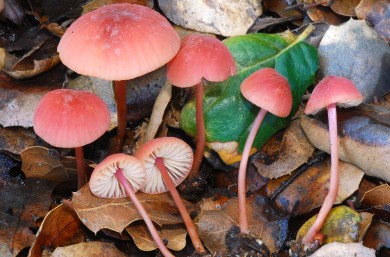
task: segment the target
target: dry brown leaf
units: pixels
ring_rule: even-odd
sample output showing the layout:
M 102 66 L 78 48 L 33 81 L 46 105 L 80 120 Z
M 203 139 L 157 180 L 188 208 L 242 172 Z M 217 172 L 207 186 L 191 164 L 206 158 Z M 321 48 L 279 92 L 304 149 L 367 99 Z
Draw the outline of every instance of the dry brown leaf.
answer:
M 80 222 L 75 212 L 71 207 L 66 204 L 61 204 L 49 212 L 44 219 L 37 234 L 37 237 L 30 249 L 28 257 L 40 257 L 44 249 L 51 249 L 55 248 L 59 246 L 63 246 L 68 245 L 77 241 L 77 237 L 75 237 L 78 232 L 80 226 Z
M 197 205 L 201 211 L 216 210 L 221 210 L 225 205 L 230 198 L 226 197 L 228 196 L 221 195 L 217 195 L 211 198 L 205 198 L 200 201 Z
M 119 250 L 113 243 L 103 242 L 99 242 L 85 242 L 73 245 L 62 247 L 58 247 L 53 253 L 50 257 L 65 257 L 69 256 L 76 257 L 101 257 L 106 256 L 125 257 L 129 256 Z
M 36 137 L 34 133 L 24 128 L 18 127 L 4 128 L 0 126 L 0 149 L 8 151 L 15 154 L 18 154 L 25 149 L 34 145 L 35 145 Z
M 69 180 L 69 176 L 61 162 L 59 154 L 56 150 L 50 149 L 43 147 L 38 146 L 34 146 L 24 150 L 20 153 L 22 160 L 22 170 L 27 178 L 37 178 L 46 179 L 56 184 Z
M 321 205 L 325 198 L 329 188 L 330 170 L 330 162 L 329 160 L 324 163 L 311 167 L 298 177 L 279 194 L 276 198 L 276 203 L 279 208 L 283 209 L 290 213 L 293 211 L 292 215 L 297 216 L 308 212 Z M 339 189 L 335 204 L 338 204 L 342 202 L 356 191 L 364 174 L 360 169 L 348 163 L 340 162 L 339 165 Z M 270 195 L 281 185 L 285 178 L 274 181 L 270 181 L 268 185 L 268 194 Z M 295 208 L 296 203 L 300 204 Z
M 171 225 L 169 226 L 164 226 L 164 229 L 159 230 L 159 234 L 161 238 L 164 242 L 167 242 L 166 246 L 170 249 L 176 251 L 180 251 L 185 247 L 186 243 L 186 239 L 187 231 L 183 225 Z M 145 224 L 141 222 L 140 223 L 136 222 L 131 224 L 127 227 L 126 226 L 126 231 L 131 235 L 136 245 L 140 250 L 145 251 L 150 251 L 154 250 L 158 248 Z
M 380 250 L 382 247 L 389 248 L 390 248 L 390 224 L 379 220 L 380 221 L 374 221 L 369 230 L 363 242 L 363 244 L 367 247 L 372 248 L 376 250 Z
M 92 231 L 96 233 L 103 228 L 107 228 L 120 233 L 131 223 L 142 218 L 141 217 L 129 198 L 113 199 L 105 199 L 96 197 L 90 192 L 88 184 L 78 191 L 73 193 L 72 206 L 75 210 L 83 223 Z M 178 224 L 183 222 L 179 212 L 169 194 L 170 193 L 156 194 L 154 195 L 137 192 L 137 196 L 139 200 L 143 205 L 152 220 L 160 226 L 172 224 Z M 193 210 L 193 206 L 189 203 L 185 202 L 186 206 L 189 211 Z
M 196 220 L 198 228 L 199 235 L 207 248 L 213 253 L 224 253 L 226 249 L 225 237 L 227 232 L 233 225 L 238 226 L 238 202 L 236 198 L 228 201 L 224 207 L 220 210 L 201 211 Z M 267 212 L 268 220 L 263 213 L 263 210 L 268 208 L 263 198 L 259 196 L 251 197 L 247 198 L 248 218 L 250 234 L 256 238 L 260 238 L 269 249 L 272 252 L 278 252 L 282 246 L 286 236 L 288 223 L 287 218 L 279 218 L 273 212 Z
M 359 3 L 362 0 L 334 0 L 332 4 L 330 6 L 332 10 L 338 14 L 351 17 L 352 16 L 356 16 L 355 9 L 355 8 Z M 318 2 L 322 0 L 316 0 Z
M 377 187 L 366 192 L 361 201 L 364 204 L 373 207 L 383 207 L 386 205 L 390 207 L 390 187 L 388 184 L 384 184 Z
M 259 158 L 264 155 L 261 151 L 253 156 L 253 163 L 257 168 L 260 175 L 270 178 L 277 178 L 285 175 L 290 174 L 297 168 L 307 161 L 311 157 L 314 150 L 313 146 L 307 138 L 301 128 L 299 120 L 294 120 L 287 129 L 284 134 L 282 142 L 280 142 L 280 146 L 275 153 L 270 153 L 274 155 L 276 160 L 270 164 L 267 164 Z M 262 149 L 266 148 L 267 144 L 262 148 Z
M 359 229 L 358 236 L 359 234 L 358 242 L 362 242 L 368 231 L 371 225 L 373 218 L 374 214 L 372 214 L 368 212 L 360 212 L 360 215 L 362 219 L 360 223 L 359 224 Z
M 335 257 L 375 257 L 375 251 L 372 249 L 365 247 L 360 243 L 344 243 L 334 242 L 323 246 L 312 255 L 310 256 L 313 257 L 328 257 L 330 256 Z
M 82 15 L 86 13 L 94 10 L 105 5 L 119 3 L 125 3 L 136 4 L 146 6 L 152 8 L 153 8 L 154 4 L 155 3 L 151 0 L 93 0 L 83 6 L 83 10 Z
M 265 0 L 267 1 L 263 1 L 266 9 L 273 12 L 277 13 L 280 17 L 285 18 L 290 18 L 295 17 L 299 18 L 303 20 L 304 16 L 303 12 L 300 11 L 294 8 L 292 8 L 285 10 L 290 6 L 283 0 Z M 302 21 L 295 21 L 294 24 L 298 26 L 302 26 Z

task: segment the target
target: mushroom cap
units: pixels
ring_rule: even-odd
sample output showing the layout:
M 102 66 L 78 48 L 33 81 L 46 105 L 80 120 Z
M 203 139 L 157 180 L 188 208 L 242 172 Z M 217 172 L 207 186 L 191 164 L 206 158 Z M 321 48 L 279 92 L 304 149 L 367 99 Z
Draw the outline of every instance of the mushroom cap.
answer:
M 108 5 L 101 7 L 82 16 L 78 19 L 70 26 L 62 37 L 57 49 L 62 63 L 71 69 L 80 74 L 92 76 L 108 80 L 125 80 L 134 78 L 143 75 L 156 69 L 162 66 L 175 56 L 180 47 L 180 38 L 177 33 L 170 24 L 162 15 L 150 8 L 134 4 L 122 3 Z
M 140 187 L 144 184 L 146 172 L 144 167 L 141 161 L 136 158 L 132 156 L 121 153 L 111 155 L 106 158 L 96 166 L 92 174 L 89 182 L 89 186 L 92 193 L 97 196 L 103 198 L 122 198 L 127 196 L 124 188 L 118 180 L 115 174 L 118 168 L 121 169 L 123 174 L 135 191 L 138 191 Z
M 167 64 L 167 78 L 173 85 L 184 88 L 193 86 L 201 82 L 203 77 L 207 80 L 216 82 L 226 80 L 228 76 L 236 74 L 237 71 L 236 64 L 228 48 L 219 40 L 210 36 L 198 34 L 192 34 L 184 37 L 182 41 L 180 49 L 176 56 Z
M 292 106 L 292 93 L 287 79 L 278 73 L 275 69 L 271 68 L 264 68 L 255 72 L 245 79 L 242 83 L 240 87 L 241 92 L 244 97 L 255 105 L 266 110 L 271 113 L 277 116 L 282 117 L 286 117 L 290 114 Z
M 91 92 L 67 89 L 58 89 L 45 94 L 38 104 L 34 114 L 33 125 L 35 133 L 51 145 L 57 147 L 70 148 L 79 147 L 93 142 L 106 132 L 109 126 L 110 120 L 110 113 L 105 103 L 96 95 Z
M 140 190 L 146 193 L 156 194 L 169 191 L 169 190 L 163 181 L 161 174 L 155 163 L 156 156 L 162 158 L 170 176 L 175 186 L 179 185 L 187 176 L 191 169 L 193 161 L 193 153 L 191 147 L 183 141 L 174 137 L 164 137 L 162 138 L 157 138 L 149 141 L 142 146 L 137 153 L 136 156 L 143 163 L 146 170 L 146 182 Z
M 305 114 L 315 114 L 330 104 L 335 103 L 342 107 L 347 107 L 356 106 L 360 104 L 363 100 L 363 96 L 360 92 L 355 86 L 352 81 L 343 77 L 333 76 L 326 76 L 320 81 L 314 89 L 307 103 L 305 110 Z

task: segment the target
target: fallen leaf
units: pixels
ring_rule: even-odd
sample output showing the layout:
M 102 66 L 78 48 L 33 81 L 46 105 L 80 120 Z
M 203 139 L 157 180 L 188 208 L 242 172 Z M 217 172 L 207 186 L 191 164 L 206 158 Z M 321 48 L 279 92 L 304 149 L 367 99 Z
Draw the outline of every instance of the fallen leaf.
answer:
M 80 226 L 80 222 L 75 212 L 72 208 L 65 204 L 61 204 L 49 212 L 44 219 L 37 234 L 37 237 L 35 241 L 32 245 L 30 249 L 28 257 L 41 257 L 44 249 L 51 249 L 55 248 L 59 246 L 65 246 L 75 242 L 77 239 L 76 235 L 78 232 Z
M 355 16 L 356 16 L 355 9 L 355 8 L 359 3 L 362 0 L 334 0 L 330 6 L 330 8 L 336 13 L 345 16 L 350 16 L 348 17 Z M 318 2 L 322 0 L 316 0 Z
M 31 131 L 24 128 L 18 127 L 4 128 L 0 126 L 0 149 L 11 152 L 11 153 L 18 154 L 25 149 L 34 146 L 36 141 L 36 135 Z
M 384 184 L 377 187 L 366 192 L 361 201 L 363 205 L 364 204 L 373 207 L 383 207 L 387 204 L 390 208 L 390 187 L 388 184 Z
M 372 249 L 363 246 L 362 243 L 344 243 L 334 242 L 323 246 L 312 255 L 310 256 L 313 257 L 330 257 L 328 256 L 337 257 L 375 257 L 375 251 Z
M 271 212 L 265 214 L 267 209 L 269 208 L 261 196 L 247 198 L 248 216 L 250 235 L 256 238 L 260 238 L 272 253 L 277 252 L 281 249 L 286 238 L 287 234 L 288 218 L 279 218 L 275 213 Z M 213 253 L 222 253 L 226 252 L 227 247 L 224 239 L 228 231 L 233 225 L 238 226 L 238 200 L 235 198 L 228 201 L 225 206 L 223 206 L 221 210 L 211 210 L 201 211 L 196 220 L 196 224 L 198 228 L 199 235 L 207 248 Z
M 356 242 L 358 239 L 358 225 L 361 220 L 361 216 L 355 211 L 345 206 L 339 206 L 331 209 L 327 216 L 323 225 L 320 232 L 324 234 L 325 238 L 324 243 L 327 244 L 333 242 L 338 242 L 347 243 Z M 317 216 L 317 214 L 305 222 L 299 230 L 296 237 L 297 239 L 304 236 L 313 224 Z
M 263 7 L 267 10 L 277 13 L 280 17 L 285 18 L 292 18 L 294 17 L 299 18 L 303 20 L 304 16 L 303 12 L 302 12 L 297 9 L 293 8 L 288 8 L 291 6 L 286 2 L 288 1 L 280 0 L 267 0 L 263 1 L 265 7 Z M 301 21 L 297 21 L 299 22 L 294 22 L 293 21 L 294 25 L 301 26 L 303 22 Z
M 112 243 L 105 242 L 101 242 L 95 241 L 97 242 L 85 242 L 73 245 L 63 247 L 59 247 L 52 253 L 51 257 L 64 257 L 68 256 L 77 257 L 99 257 L 106 256 L 125 257 L 129 256 L 122 252 Z
M 72 205 L 80 219 L 90 230 L 96 233 L 103 228 L 107 228 L 120 233 L 131 223 L 137 220 L 141 220 L 141 217 L 129 198 L 111 199 L 98 198 L 91 193 L 88 184 L 78 191 L 73 193 Z M 183 222 L 179 212 L 169 194 L 170 193 L 158 194 L 146 194 L 141 192 L 137 192 L 137 197 L 149 214 L 151 220 L 161 226 L 173 224 L 178 224 Z M 191 204 L 185 201 L 187 209 L 188 209 L 190 213 L 193 208 Z
M 339 159 L 353 164 L 362 169 L 365 174 L 379 178 L 389 182 L 390 180 L 390 164 L 388 161 L 390 154 L 390 147 L 389 149 L 390 140 L 388 136 L 390 133 L 390 128 L 377 123 L 369 118 L 360 116 L 352 117 L 342 122 L 338 122 L 339 126 Z M 306 135 L 315 147 L 324 151 L 330 153 L 329 138 L 329 132 L 327 126 L 319 120 L 305 116 L 301 116 L 301 125 Z
M 369 229 L 365 238 L 363 242 L 364 246 L 375 249 L 375 250 L 379 250 L 383 247 L 386 248 L 390 248 L 390 224 L 379 220 L 380 221 L 374 221 L 370 228 Z
M 166 243 L 167 248 L 175 251 L 179 251 L 183 249 L 186 245 L 186 239 L 187 231 L 183 225 L 169 225 L 171 226 L 166 226 L 158 231 L 161 239 Z M 158 248 L 145 224 L 143 223 L 133 223 L 126 227 L 126 231 L 130 234 L 134 241 L 134 242 L 139 249 L 143 251 L 150 251 L 154 250 Z
M 385 93 L 389 92 L 387 81 L 390 81 L 390 49 L 385 41 L 378 37 L 377 33 L 373 29 L 369 27 L 365 21 L 349 19 L 349 21 L 339 26 L 330 26 L 328 30 L 325 34 L 318 48 L 318 52 L 320 57 L 320 71 L 321 77 L 329 75 L 342 76 L 351 80 L 364 96 L 364 102 L 371 102 L 376 97 L 382 97 Z
M 320 6 L 311 7 L 305 10 L 307 14 L 313 22 L 325 22 L 331 25 L 338 25 L 344 22 L 345 22 L 345 18 L 334 13 L 330 8 L 319 5 Z M 306 0 L 302 1 L 296 1 L 298 2 L 303 2 L 306 4 L 311 5 L 309 4 L 313 4 L 316 2 L 313 0 Z
M 268 154 L 264 154 L 263 149 L 267 147 L 268 143 L 257 153 L 253 156 L 252 161 L 258 170 L 259 174 L 268 178 L 277 178 L 293 172 L 297 168 L 307 161 L 311 157 L 314 150 L 313 146 L 307 138 L 301 128 L 299 119 L 298 119 L 291 122 L 289 126 L 284 132 L 283 139 L 280 143 L 278 149 L 270 154 L 272 159 L 271 163 L 266 163 L 263 158 L 265 155 L 267 160 Z
M 360 212 L 360 215 L 362 219 L 360 223 L 359 224 L 359 230 L 358 234 L 359 236 L 357 241 L 360 242 L 362 242 L 371 226 L 373 220 L 374 214 L 367 212 Z
M 261 1 L 257 0 L 250 1 L 240 0 L 232 1 L 216 0 L 212 2 L 201 0 L 159 0 L 159 6 L 165 15 L 174 23 L 187 28 L 203 32 L 207 32 L 227 36 L 243 35 L 247 33 L 247 31 L 252 25 L 258 16 L 260 16 L 262 12 Z

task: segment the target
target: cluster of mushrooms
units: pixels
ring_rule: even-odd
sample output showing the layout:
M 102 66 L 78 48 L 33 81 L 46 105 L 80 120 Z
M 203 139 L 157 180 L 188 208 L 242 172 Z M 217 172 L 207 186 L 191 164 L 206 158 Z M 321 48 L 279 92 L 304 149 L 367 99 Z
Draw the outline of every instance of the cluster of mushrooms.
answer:
M 182 216 L 192 242 L 197 252 L 202 253 L 206 252 L 188 212 L 176 189 L 179 184 L 188 176 L 193 178 L 198 175 L 206 141 L 203 112 L 203 79 L 210 81 L 222 81 L 237 73 L 235 61 L 226 46 L 217 39 L 209 36 L 197 34 L 188 35 L 181 40 L 169 22 L 159 13 L 147 7 L 126 3 L 107 5 L 82 16 L 71 25 L 63 36 L 58 46 L 58 50 L 62 63 L 77 73 L 114 81 L 115 96 L 117 104 L 118 126 L 117 139 L 119 146 L 123 145 L 126 128 L 126 81 L 145 74 L 167 64 L 167 78 L 174 86 L 187 87 L 195 86 L 197 135 L 195 155 L 189 145 L 177 138 L 171 137 L 157 138 L 149 141 L 140 148 L 135 157 L 121 153 L 110 155 L 95 167 L 89 181 L 89 186 L 92 193 L 99 197 L 110 198 L 130 197 L 148 227 L 155 242 L 164 256 L 173 256 L 164 244 L 146 211 L 137 198 L 135 193 L 138 189 L 146 193 L 156 194 L 170 191 L 173 198 Z M 37 135 L 53 146 L 65 148 L 75 148 L 78 176 L 78 189 L 86 184 L 87 178 L 85 170 L 82 146 L 93 142 L 107 131 L 110 121 L 110 113 L 105 103 L 97 96 L 89 92 L 67 89 L 59 89 L 50 92 L 43 97 L 35 111 L 34 120 L 34 129 Z M 255 137 L 264 117 L 268 112 L 279 117 L 289 117 L 292 106 L 292 93 L 287 79 L 271 68 L 264 68 L 255 72 L 241 83 L 241 94 L 249 101 L 261 108 L 251 127 L 242 155 L 239 171 L 238 185 L 239 217 L 241 233 L 250 233 L 246 209 L 245 184 L 247 164 Z M 346 107 L 360 104 L 363 97 L 350 80 L 341 77 L 327 76 L 315 88 L 306 106 L 305 114 L 314 114 L 326 106 L 328 110 L 332 161 L 330 189 L 316 221 L 302 241 L 309 244 L 318 236 L 323 223 L 336 198 L 338 188 L 336 103 Z

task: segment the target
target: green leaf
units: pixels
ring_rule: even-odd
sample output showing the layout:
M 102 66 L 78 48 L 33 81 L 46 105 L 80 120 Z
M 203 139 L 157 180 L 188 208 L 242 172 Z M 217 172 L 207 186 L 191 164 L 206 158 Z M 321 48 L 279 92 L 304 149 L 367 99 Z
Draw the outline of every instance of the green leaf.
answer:
M 318 58 L 317 49 L 302 41 L 302 36 L 294 40 L 285 38 L 279 35 L 258 33 L 233 37 L 224 41 L 225 45 L 229 48 L 236 62 L 238 69 L 238 73 L 223 82 L 214 83 L 210 82 L 205 85 L 204 98 L 204 106 L 206 133 L 206 142 L 227 142 L 234 141 L 239 143 L 238 149 L 240 153 L 243 148 L 252 123 L 259 110 L 257 106 L 253 105 L 242 96 L 240 90 L 241 82 L 256 70 L 266 67 L 274 68 L 282 75 L 288 79 L 293 95 L 293 106 L 290 116 L 286 118 L 280 118 L 270 114 L 266 116 L 254 142 L 254 147 L 258 149 L 274 134 L 281 129 L 287 127 L 291 118 L 298 109 L 302 97 L 306 90 L 314 81 L 314 77 L 318 67 Z M 181 114 L 180 125 L 187 134 L 196 136 L 195 103 L 193 98 L 184 107 Z

